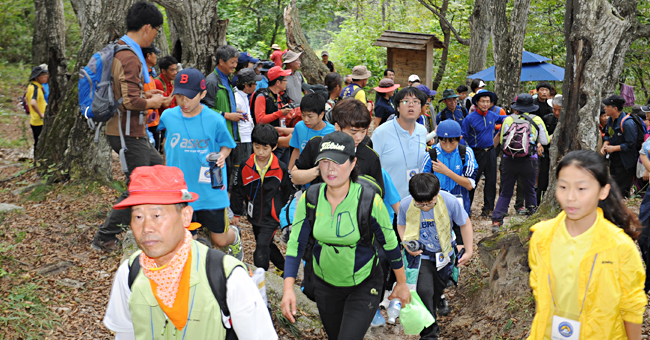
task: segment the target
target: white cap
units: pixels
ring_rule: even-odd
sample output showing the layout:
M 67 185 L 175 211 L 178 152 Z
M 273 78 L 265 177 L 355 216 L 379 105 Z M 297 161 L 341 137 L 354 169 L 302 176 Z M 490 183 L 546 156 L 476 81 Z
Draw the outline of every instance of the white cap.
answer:
M 481 80 L 479 84 L 478 88 L 482 88 L 486 86 L 486 83 L 485 83 Z
M 409 76 L 408 81 L 411 82 L 420 82 L 420 79 L 418 75 L 414 74 L 413 74 Z

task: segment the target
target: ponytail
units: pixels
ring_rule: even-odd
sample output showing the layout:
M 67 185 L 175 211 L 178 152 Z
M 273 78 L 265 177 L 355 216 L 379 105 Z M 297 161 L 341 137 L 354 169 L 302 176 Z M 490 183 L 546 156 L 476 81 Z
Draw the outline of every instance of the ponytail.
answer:
M 601 188 L 608 184 L 610 185 L 610 190 L 608 196 L 603 200 L 599 202 L 598 207 L 602 209 L 604 217 L 612 223 L 624 230 L 626 234 L 634 240 L 638 238 L 641 232 L 642 226 L 636 214 L 629 210 L 623 202 L 623 198 L 617 185 L 609 175 L 607 165 L 604 159 L 594 151 L 588 150 L 578 150 L 567 153 L 557 165 L 556 179 L 562 168 L 571 165 L 578 167 L 587 171 L 592 174 L 599 183 Z

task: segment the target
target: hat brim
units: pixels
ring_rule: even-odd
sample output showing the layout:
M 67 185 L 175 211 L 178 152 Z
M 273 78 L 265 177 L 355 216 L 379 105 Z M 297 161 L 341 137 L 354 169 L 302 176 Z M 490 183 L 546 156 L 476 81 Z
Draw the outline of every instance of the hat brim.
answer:
M 146 192 L 140 193 L 134 192 L 129 194 L 129 197 L 118 203 L 113 206 L 114 209 L 119 210 L 129 208 L 134 206 L 150 204 L 161 205 L 170 205 L 180 203 L 187 203 L 196 201 L 200 196 L 196 193 L 190 192 L 192 199 L 182 199 L 182 194 L 180 191 L 171 196 L 169 193 L 165 193 L 152 191 L 153 192 Z
M 400 84 L 394 84 L 393 86 L 389 87 L 376 87 L 373 89 L 377 92 L 382 93 L 387 93 L 392 92 L 400 87 Z
M 263 80 L 263 76 L 258 74 L 257 73 L 254 79 L 255 81 L 259 81 Z
M 459 96 L 456 94 L 455 94 L 451 96 L 443 97 L 440 101 L 439 99 L 439 103 L 446 99 L 454 98 L 458 98 Z
M 516 103 L 510 107 L 512 108 L 511 109 L 519 111 L 517 112 L 527 113 L 534 112 L 538 110 L 539 108 L 539 106 L 535 104 L 525 105 L 519 105 Z
M 269 81 L 273 81 L 273 80 L 277 79 L 282 76 L 286 77 L 292 74 L 291 70 L 282 70 L 282 72 L 278 74 L 275 78 L 272 79 L 271 80 L 269 76 Z
M 316 166 L 321 160 L 325 159 L 330 160 L 338 164 L 342 164 L 349 160 L 349 156 L 345 154 L 338 151 L 327 150 L 320 153 L 319 154 L 315 162 Z
M 180 94 L 183 95 L 188 98 L 192 99 L 196 97 L 201 91 L 198 91 L 190 89 L 184 88 L 174 87 L 174 91 L 173 91 L 172 95 Z
M 650 113 L 650 106 L 641 106 L 641 111 L 646 113 Z
M 42 74 L 44 73 L 48 73 L 50 72 L 46 69 L 42 69 L 36 72 L 32 73 L 29 80 L 32 81 Z
M 283 64 L 286 64 L 291 63 L 295 61 L 300 58 L 300 57 L 302 53 L 301 51 L 300 53 L 298 53 L 291 59 L 289 59 L 285 61 L 283 61 Z
M 353 74 L 351 76 L 353 80 L 362 80 L 370 78 L 372 75 L 371 71 L 367 70 L 369 71 L 365 71 L 367 72 L 361 75 L 357 75 Z
M 472 98 L 472 103 L 475 105 L 477 105 L 478 101 L 481 97 L 488 96 L 490 97 L 492 103 L 496 103 L 497 99 L 496 100 L 496 96 L 494 93 L 487 91 L 489 92 L 483 92 L 475 94 Z

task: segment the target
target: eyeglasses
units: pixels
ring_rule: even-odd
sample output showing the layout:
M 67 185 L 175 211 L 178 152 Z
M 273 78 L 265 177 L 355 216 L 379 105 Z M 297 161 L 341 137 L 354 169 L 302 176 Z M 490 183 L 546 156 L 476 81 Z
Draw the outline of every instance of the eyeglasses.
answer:
M 421 105 L 421 102 L 418 100 L 412 101 L 404 100 L 402 101 L 401 102 L 401 103 L 407 106 L 412 105 Z
M 151 27 L 154 29 L 158 32 L 159 32 L 162 27 L 162 25 L 155 27 Z
M 427 208 L 435 206 L 435 202 L 421 203 L 416 203 L 418 202 L 414 203 L 414 206 L 421 209 L 423 208 Z

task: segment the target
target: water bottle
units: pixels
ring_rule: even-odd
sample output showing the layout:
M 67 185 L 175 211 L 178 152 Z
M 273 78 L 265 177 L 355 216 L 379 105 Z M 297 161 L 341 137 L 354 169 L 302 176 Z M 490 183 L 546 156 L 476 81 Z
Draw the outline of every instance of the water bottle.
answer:
M 398 318 L 400 313 L 401 307 L 401 302 L 399 299 L 395 299 L 390 301 L 389 307 L 387 310 L 388 318 L 387 322 L 391 324 L 395 323 L 397 316 Z
M 224 186 L 223 182 L 223 178 L 222 169 L 217 166 L 217 162 L 221 156 L 220 153 L 215 152 L 211 152 L 206 156 L 206 160 L 209 164 L 210 170 L 211 185 L 213 189 L 220 189 Z

